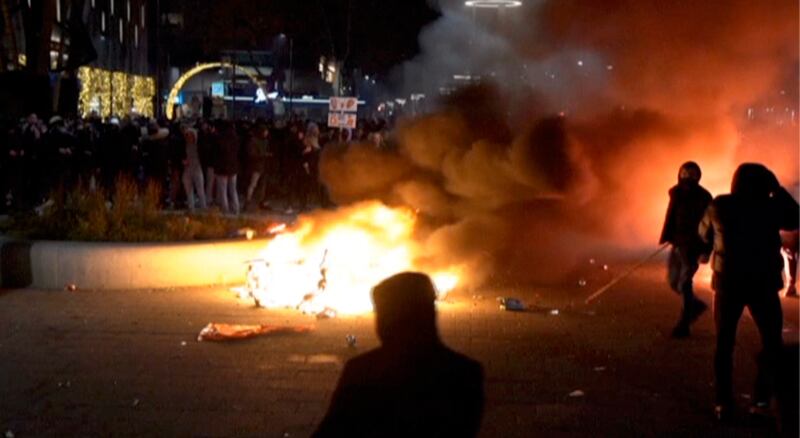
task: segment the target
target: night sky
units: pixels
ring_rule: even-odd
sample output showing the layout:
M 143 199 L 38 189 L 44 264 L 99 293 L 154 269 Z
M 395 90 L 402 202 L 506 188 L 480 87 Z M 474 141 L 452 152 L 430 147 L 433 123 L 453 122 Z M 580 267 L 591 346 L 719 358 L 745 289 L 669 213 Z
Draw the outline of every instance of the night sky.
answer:
M 185 27 L 170 39 L 173 56 L 172 62 L 176 64 L 191 64 L 200 59 L 216 59 L 220 50 L 234 49 L 279 51 L 275 36 L 283 32 L 293 38 L 295 62 L 300 68 L 314 68 L 320 55 L 334 54 L 337 59 L 345 59 L 349 68 L 357 67 L 367 74 L 383 74 L 402 61 L 413 57 L 419 51 L 417 39 L 420 29 L 437 18 L 439 13 L 429 6 L 428 0 L 387 1 L 383 0 L 274 0 L 264 1 L 242 0 L 173 0 L 172 9 L 183 12 Z M 348 33 L 350 41 L 348 53 Z M 348 16 L 350 24 L 348 32 Z

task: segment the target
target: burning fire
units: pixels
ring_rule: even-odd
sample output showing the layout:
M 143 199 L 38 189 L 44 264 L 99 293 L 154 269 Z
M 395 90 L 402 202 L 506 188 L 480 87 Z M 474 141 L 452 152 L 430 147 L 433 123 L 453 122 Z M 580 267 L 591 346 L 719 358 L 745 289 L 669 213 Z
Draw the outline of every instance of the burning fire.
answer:
M 402 271 L 413 270 L 429 272 L 437 288 L 440 299 L 457 286 L 460 279 L 460 269 L 453 267 L 432 271 L 420 261 L 421 248 L 414 238 L 416 215 L 406 208 L 390 208 L 378 202 L 366 202 L 331 212 L 320 212 L 300 217 L 298 223 L 290 229 L 274 228 L 275 236 L 256 260 L 250 261 L 247 285 L 242 294 L 253 298 L 258 305 L 266 307 L 296 307 L 305 313 L 352 314 L 372 311 L 372 304 L 370 294 L 371 288 L 386 277 Z

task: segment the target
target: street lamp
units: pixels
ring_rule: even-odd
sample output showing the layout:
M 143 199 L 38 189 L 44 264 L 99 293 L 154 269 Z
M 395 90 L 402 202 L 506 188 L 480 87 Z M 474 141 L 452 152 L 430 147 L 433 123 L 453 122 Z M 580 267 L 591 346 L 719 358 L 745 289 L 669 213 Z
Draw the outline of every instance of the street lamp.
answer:
M 493 9 L 508 8 L 513 8 L 518 7 L 522 5 L 522 0 L 468 0 L 464 3 L 466 7 L 477 8 L 489 8 Z

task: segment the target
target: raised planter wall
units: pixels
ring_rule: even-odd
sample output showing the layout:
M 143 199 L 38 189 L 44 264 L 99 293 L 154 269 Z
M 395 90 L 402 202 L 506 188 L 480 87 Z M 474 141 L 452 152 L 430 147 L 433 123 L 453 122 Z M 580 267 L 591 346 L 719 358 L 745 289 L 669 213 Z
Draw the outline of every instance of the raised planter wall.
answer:
M 214 241 L 195 243 L 112 243 L 44 241 L 28 242 L 0 241 L 0 284 L 4 287 L 31 287 L 41 289 L 63 289 L 66 285 L 74 284 L 81 289 L 95 289 L 114 290 L 184 287 L 244 283 L 246 274 L 246 261 L 256 257 L 266 245 L 267 239 Z

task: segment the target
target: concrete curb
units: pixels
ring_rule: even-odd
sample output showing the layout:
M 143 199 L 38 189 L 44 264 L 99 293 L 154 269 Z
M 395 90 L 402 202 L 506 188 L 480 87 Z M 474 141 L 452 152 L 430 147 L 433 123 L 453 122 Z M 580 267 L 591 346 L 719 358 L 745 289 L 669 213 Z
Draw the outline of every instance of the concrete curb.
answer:
M 257 257 L 259 252 L 266 246 L 268 239 L 242 240 L 229 240 L 183 243 L 118 243 L 43 241 L 23 242 L 0 237 L 0 287 L 9 288 L 31 287 L 39 289 L 63 289 L 66 285 L 74 284 L 81 289 L 119 290 L 187 287 L 243 283 L 246 275 L 245 261 Z

